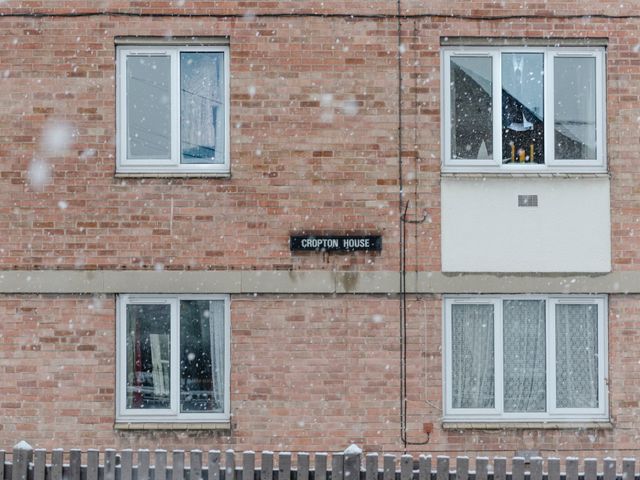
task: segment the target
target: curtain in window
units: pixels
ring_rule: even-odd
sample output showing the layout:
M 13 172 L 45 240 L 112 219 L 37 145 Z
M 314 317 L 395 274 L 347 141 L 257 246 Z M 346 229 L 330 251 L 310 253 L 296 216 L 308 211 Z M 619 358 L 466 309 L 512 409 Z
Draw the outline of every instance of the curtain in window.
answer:
M 211 319 L 212 327 L 210 331 L 211 338 L 210 343 L 211 347 L 212 369 L 212 375 L 214 388 L 213 391 L 214 401 L 218 410 L 224 410 L 225 362 L 225 352 L 224 301 L 211 301 L 210 304 Z
M 451 306 L 452 310 L 451 320 L 452 324 L 452 400 L 454 408 L 493 408 L 495 404 L 495 397 L 494 388 L 495 382 L 494 359 L 494 305 L 478 304 L 456 304 Z
M 598 306 L 591 304 L 557 304 L 555 312 L 556 332 L 556 404 L 558 408 L 598 408 Z
M 546 379 L 545 300 L 504 300 L 503 305 L 503 342 L 504 408 L 505 412 L 544 412 L 546 408 Z

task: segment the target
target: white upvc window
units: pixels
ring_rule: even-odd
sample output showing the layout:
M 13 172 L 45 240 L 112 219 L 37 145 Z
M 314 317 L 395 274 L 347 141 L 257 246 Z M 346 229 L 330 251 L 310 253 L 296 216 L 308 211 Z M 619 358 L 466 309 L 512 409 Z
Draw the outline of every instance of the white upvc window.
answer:
M 117 172 L 125 174 L 229 174 L 229 53 L 228 46 L 220 45 L 198 46 L 160 45 L 139 46 L 121 45 L 117 46 Z
M 122 295 L 118 297 L 117 318 L 117 401 L 116 412 L 117 422 L 224 422 L 230 419 L 229 394 L 230 346 L 229 297 L 225 295 Z
M 445 421 L 482 422 L 543 422 L 608 421 L 607 380 L 607 300 L 605 296 L 551 295 L 507 295 L 502 296 L 447 296 L 444 301 L 445 381 L 444 385 Z
M 605 48 L 566 47 L 445 47 L 442 51 L 443 86 L 442 91 L 442 126 L 443 172 L 508 172 L 512 173 L 543 172 L 606 172 L 605 89 Z

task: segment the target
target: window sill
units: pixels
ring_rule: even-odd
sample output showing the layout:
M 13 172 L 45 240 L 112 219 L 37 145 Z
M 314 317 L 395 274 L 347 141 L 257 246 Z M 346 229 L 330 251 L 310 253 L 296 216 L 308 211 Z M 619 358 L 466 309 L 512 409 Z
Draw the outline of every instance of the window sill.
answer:
M 228 172 L 115 172 L 115 178 L 194 178 L 230 178 L 231 174 Z
M 504 178 L 508 177 L 523 178 L 533 178 L 537 177 L 546 178 L 552 177 L 561 178 L 610 178 L 610 173 L 606 172 L 544 172 L 540 171 L 522 172 L 507 171 L 483 172 L 441 171 L 441 177 L 448 178 Z
M 144 423 L 121 422 L 117 422 L 113 425 L 115 430 L 176 430 L 184 431 L 187 430 L 231 430 L 231 422 L 211 422 L 189 423 L 148 422 Z
M 542 421 L 536 422 L 452 422 L 446 421 L 442 423 L 443 430 L 465 430 L 469 429 L 476 430 L 492 430 L 515 429 L 559 430 L 560 429 L 590 429 L 609 430 L 613 429 L 613 425 L 610 421 L 576 422 Z

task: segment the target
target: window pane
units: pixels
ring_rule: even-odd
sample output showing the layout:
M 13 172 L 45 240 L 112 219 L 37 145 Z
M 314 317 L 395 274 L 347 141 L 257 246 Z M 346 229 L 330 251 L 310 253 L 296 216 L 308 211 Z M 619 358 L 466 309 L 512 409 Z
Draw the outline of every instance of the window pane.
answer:
M 180 398 L 181 412 L 222 412 L 224 408 L 224 398 L 225 370 L 224 301 L 190 300 L 180 301 L 180 343 L 181 347 L 180 362 L 181 381 Z
M 170 70 L 170 56 L 132 55 L 126 58 L 127 152 L 127 159 L 169 159 L 171 152 L 171 113 Z
M 554 62 L 554 90 L 555 108 L 554 115 L 555 159 L 596 159 L 596 62 L 595 58 L 575 57 L 555 57 Z
M 502 138 L 503 163 L 533 163 L 540 164 L 544 163 L 544 57 L 542 53 L 504 53 L 501 58 L 502 64 Z
M 493 408 L 495 403 L 494 394 L 495 373 L 494 368 L 494 305 L 454 304 L 452 308 L 452 403 L 454 408 Z
M 126 307 L 127 314 L 126 325 L 127 338 L 126 343 L 127 358 L 126 375 L 126 404 L 128 409 L 170 409 L 170 305 L 137 305 L 133 304 Z
M 224 163 L 224 126 L 225 122 L 224 99 L 224 83 L 223 54 L 212 52 L 205 53 L 199 52 L 180 53 L 181 75 L 181 163 L 196 164 Z
M 503 340 L 504 358 L 504 408 L 506 412 L 541 412 L 546 411 L 546 369 L 545 314 L 545 300 L 504 300 L 503 305 L 503 326 L 504 336 Z
M 492 108 L 492 59 L 488 57 L 456 57 L 451 58 L 450 70 L 451 74 L 451 154 L 453 158 L 464 159 L 491 159 L 493 155 Z
M 556 309 L 556 402 L 557 408 L 598 408 L 598 306 L 591 304 L 580 305 L 572 304 L 557 304 Z

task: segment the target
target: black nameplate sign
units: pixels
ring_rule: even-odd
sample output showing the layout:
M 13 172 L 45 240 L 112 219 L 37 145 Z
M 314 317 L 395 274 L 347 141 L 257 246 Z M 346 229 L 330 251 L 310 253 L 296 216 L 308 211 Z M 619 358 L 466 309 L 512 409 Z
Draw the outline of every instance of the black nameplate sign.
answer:
M 381 251 L 382 245 L 382 241 L 381 236 L 377 235 L 349 236 L 340 236 L 328 235 L 324 236 L 316 235 L 302 235 L 298 236 L 290 236 L 290 249 L 293 251 L 315 251 L 319 252 L 328 251 L 344 251 L 348 252 L 355 251 Z

